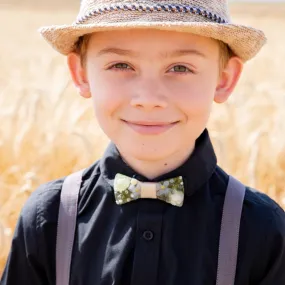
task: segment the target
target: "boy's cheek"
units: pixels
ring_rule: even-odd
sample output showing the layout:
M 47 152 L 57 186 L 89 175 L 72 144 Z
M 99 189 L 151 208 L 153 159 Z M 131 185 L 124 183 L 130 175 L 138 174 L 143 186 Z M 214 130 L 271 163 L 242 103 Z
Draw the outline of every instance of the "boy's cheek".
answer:
M 99 77 L 98 80 L 90 80 L 90 88 L 91 92 L 94 102 L 94 104 L 99 105 L 103 108 L 110 111 L 114 110 L 115 108 L 119 108 L 122 104 L 126 104 L 129 99 L 130 101 L 130 97 L 132 93 L 131 88 L 129 88 L 123 84 L 122 83 L 120 84 L 113 81 L 109 81 L 105 79 L 107 78 L 102 78 L 102 81 Z
M 183 96 L 178 96 L 176 97 L 174 102 L 186 113 L 196 115 L 209 112 L 213 103 L 214 94 L 214 90 L 198 89 L 195 90 L 193 89 L 188 92 L 184 92 Z
M 119 94 L 114 91 L 109 90 L 109 92 L 105 92 L 108 90 L 104 90 L 96 89 L 92 94 L 93 99 L 93 103 L 96 115 L 102 117 L 112 117 L 117 116 L 117 115 L 120 111 L 121 110 L 123 105 L 125 104 L 124 101 Z

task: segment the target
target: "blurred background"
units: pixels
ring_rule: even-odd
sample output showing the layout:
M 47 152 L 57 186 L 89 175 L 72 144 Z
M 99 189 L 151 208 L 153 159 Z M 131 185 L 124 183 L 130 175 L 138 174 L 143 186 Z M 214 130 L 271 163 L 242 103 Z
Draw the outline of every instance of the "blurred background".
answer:
M 51 0 L 47 1 L 31 0 L 0 0 L 0 182 L 0 277 L 10 248 L 10 243 L 20 210 L 28 197 L 40 184 L 63 176 L 93 163 L 102 153 L 108 141 L 99 128 L 94 117 L 91 101 L 84 99 L 78 95 L 71 83 L 64 58 L 47 45 L 36 31 L 40 26 L 54 24 L 67 24 L 73 21 L 79 7 L 80 0 Z M 285 73 L 284 69 L 285 53 L 285 1 L 231 1 L 230 7 L 233 21 L 263 29 L 268 37 L 268 43 L 258 56 L 246 64 L 243 75 L 237 88 L 229 101 L 221 105 L 215 104 L 208 128 L 218 156 L 218 162 L 225 170 L 238 178 L 244 183 L 266 193 L 285 208 Z

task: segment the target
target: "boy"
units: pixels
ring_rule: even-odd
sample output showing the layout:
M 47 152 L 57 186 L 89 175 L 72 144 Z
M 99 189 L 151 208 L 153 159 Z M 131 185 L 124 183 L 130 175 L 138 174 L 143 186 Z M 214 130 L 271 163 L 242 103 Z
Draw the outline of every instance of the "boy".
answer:
M 285 215 L 280 206 L 266 195 L 249 188 L 245 189 L 218 166 L 215 154 L 206 128 L 213 102 L 222 103 L 226 101 L 234 89 L 242 71 L 243 63 L 255 56 L 266 41 L 262 32 L 252 28 L 230 24 L 226 0 L 148 1 L 83 0 L 77 21 L 73 25 L 47 27 L 41 30 L 42 35 L 57 50 L 67 56 L 69 69 L 74 83 L 83 98 L 92 98 L 98 122 L 111 141 L 102 158 L 83 171 L 82 182 L 77 184 L 79 189 L 77 216 L 72 254 L 71 264 L 58 262 L 67 255 L 61 251 L 65 247 L 61 221 L 58 228 L 60 198 L 66 179 L 62 178 L 40 186 L 30 197 L 22 210 L 16 229 L 8 261 L 0 285 L 81 284 L 112 285 L 185 285 L 232 284 L 239 285 L 285 285 Z M 243 201 L 239 225 L 234 222 L 232 228 L 227 216 L 238 209 L 239 201 Z M 238 244 L 231 244 L 232 234 L 236 229 L 239 234 Z M 226 193 L 236 194 L 236 200 L 229 198 L 230 203 L 226 205 Z M 75 182 L 64 188 L 71 192 L 77 187 Z M 221 231 L 223 217 L 225 221 L 227 231 Z M 58 278 L 67 272 L 67 277 L 64 282 Z M 66 244 L 71 237 L 68 230 Z M 236 248 L 238 255 L 233 254 Z

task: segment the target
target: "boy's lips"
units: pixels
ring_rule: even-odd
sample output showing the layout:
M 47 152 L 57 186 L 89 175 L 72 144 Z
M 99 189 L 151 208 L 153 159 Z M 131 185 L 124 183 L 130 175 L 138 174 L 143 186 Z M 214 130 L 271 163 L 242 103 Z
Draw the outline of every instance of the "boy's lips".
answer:
M 141 134 L 147 135 L 151 135 L 158 134 L 162 133 L 168 130 L 177 124 L 180 121 L 170 122 L 165 122 L 145 121 L 129 121 L 123 120 L 127 125 L 135 131 Z

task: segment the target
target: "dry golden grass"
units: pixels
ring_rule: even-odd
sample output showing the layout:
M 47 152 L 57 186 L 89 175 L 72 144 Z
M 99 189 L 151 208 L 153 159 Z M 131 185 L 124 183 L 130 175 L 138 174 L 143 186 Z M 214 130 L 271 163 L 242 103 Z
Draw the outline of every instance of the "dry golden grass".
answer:
M 36 29 L 43 24 L 72 22 L 75 10 L 57 12 L 42 9 L 32 10 L 25 4 L 21 9 L 11 6 L 0 10 L 0 17 L 7 29 L 1 27 L 0 64 L 0 115 L 1 119 L 0 132 L 0 224 L 0 274 L 7 256 L 16 221 L 22 206 L 32 191 L 40 184 L 67 174 L 90 164 L 101 155 L 107 140 L 97 126 L 90 101 L 81 99 L 70 84 L 64 58 L 58 55 L 37 34 Z M 284 12 L 285 6 L 248 5 L 232 6 L 233 18 L 238 21 L 261 28 L 267 33 L 269 41 L 258 57 L 247 64 L 239 85 L 234 94 L 227 104 L 215 105 L 209 126 L 220 164 L 225 170 L 238 177 L 245 183 L 267 193 L 285 207 L 285 122 L 284 118 L 285 104 L 285 87 L 283 63 L 285 56 L 285 42 L 282 35 L 285 28 Z

